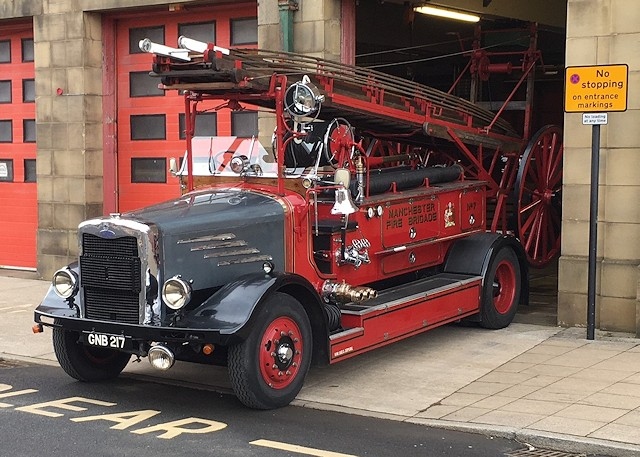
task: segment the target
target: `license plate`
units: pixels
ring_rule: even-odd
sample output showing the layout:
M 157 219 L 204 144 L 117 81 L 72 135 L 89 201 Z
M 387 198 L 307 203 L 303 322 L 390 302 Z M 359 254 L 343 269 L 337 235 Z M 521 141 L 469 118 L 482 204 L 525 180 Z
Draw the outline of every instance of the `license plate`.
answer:
M 86 333 L 86 340 L 89 345 L 99 347 L 118 349 L 123 349 L 125 346 L 126 337 L 122 335 L 117 335 L 94 332 Z

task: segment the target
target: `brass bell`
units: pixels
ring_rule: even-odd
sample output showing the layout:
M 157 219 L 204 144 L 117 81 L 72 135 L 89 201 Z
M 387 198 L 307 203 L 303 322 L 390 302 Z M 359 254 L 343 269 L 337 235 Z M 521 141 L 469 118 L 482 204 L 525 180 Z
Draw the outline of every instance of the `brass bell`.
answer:
M 344 187 L 336 189 L 335 194 L 335 202 L 331 210 L 331 214 L 348 215 L 357 212 L 358 209 L 352 199 L 350 190 Z

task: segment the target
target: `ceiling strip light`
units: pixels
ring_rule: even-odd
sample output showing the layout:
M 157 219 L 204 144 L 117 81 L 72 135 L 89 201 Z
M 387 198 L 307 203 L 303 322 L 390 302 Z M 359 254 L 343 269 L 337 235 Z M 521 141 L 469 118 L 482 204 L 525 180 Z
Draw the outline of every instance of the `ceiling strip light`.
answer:
M 442 8 L 438 8 L 430 6 L 423 6 L 419 7 L 415 7 L 413 11 L 423 14 L 430 15 L 462 21 L 471 22 L 477 22 L 481 19 L 479 16 L 452 10 Z

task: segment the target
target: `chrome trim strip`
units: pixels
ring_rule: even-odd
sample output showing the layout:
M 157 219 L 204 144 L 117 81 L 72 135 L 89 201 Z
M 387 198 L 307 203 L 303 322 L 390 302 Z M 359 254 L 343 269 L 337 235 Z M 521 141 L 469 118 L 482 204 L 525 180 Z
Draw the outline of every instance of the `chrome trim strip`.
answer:
M 218 262 L 217 266 L 226 266 L 238 264 L 250 263 L 262 261 L 271 261 L 273 260 L 272 256 L 268 255 L 262 255 L 258 256 L 253 256 L 245 257 L 238 259 L 230 260 L 226 260 Z
M 261 251 L 256 248 L 247 248 L 245 249 L 241 249 L 224 252 L 210 253 L 204 255 L 205 259 L 211 258 L 222 257 L 227 257 L 237 255 L 255 254 Z
M 215 243 L 207 244 L 200 246 L 193 247 L 190 249 L 192 252 L 197 251 L 201 251 L 206 250 L 227 248 L 236 247 L 241 247 L 249 245 L 246 241 L 242 240 L 238 240 L 236 241 L 222 241 Z
M 232 233 L 225 233 L 221 234 L 209 236 L 205 236 L 196 238 L 182 239 L 177 241 L 177 244 L 182 244 L 202 242 L 215 241 L 223 241 L 235 239 L 236 235 Z

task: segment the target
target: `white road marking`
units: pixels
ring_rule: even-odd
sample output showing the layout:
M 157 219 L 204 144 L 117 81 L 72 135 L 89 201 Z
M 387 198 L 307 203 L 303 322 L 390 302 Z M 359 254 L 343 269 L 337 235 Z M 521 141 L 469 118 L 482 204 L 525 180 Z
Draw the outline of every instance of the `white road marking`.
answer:
M 274 441 L 261 439 L 250 442 L 249 444 L 271 448 L 308 455 L 320 457 L 356 457 L 355 455 L 340 453 L 318 449 Z

